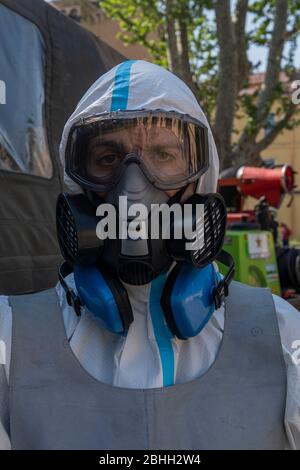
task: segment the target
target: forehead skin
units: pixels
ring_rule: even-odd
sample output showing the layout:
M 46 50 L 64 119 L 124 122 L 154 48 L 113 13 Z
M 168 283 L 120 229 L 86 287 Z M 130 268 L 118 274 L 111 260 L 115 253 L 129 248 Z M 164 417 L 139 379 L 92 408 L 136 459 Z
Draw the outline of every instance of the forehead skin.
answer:
M 114 131 L 104 133 L 91 139 L 88 145 L 88 151 L 93 153 L 95 151 L 106 144 L 110 146 L 114 143 L 118 146 L 124 149 L 124 151 L 129 152 L 136 149 L 138 150 L 153 147 L 159 147 L 180 149 L 180 143 L 176 135 L 171 130 L 164 128 L 154 128 L 147 129 L 143 124 L 135 127 L 127 129 L 121 129 Z

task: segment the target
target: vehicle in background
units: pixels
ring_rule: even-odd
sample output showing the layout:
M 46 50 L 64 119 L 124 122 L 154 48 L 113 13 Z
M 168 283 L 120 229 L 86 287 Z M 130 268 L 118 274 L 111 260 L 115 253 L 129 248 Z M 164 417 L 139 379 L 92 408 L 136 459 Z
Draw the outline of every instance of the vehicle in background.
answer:
M 59 161 L 59 144 L 64 124 L 83 94 L 96 79 L 112 67 L 126 58 L 42 0 L 0 0 L 0 81 L 5 84 L 5 102 L 0 105 L 0 294 L 12 294 L 37 291 L 53 286 L 57 280 L 57 268 L 61 260 L 56 234 L 55 212 L 57 195 L 63 190 L 63 176 Z

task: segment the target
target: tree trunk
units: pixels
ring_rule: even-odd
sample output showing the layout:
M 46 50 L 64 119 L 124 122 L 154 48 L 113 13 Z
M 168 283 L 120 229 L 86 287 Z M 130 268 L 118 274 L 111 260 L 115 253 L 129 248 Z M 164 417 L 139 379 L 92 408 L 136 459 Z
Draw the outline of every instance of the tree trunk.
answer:
M 290 106 L 281 120 L 276 125 L 274 129 L 264 138 L 258 142 L 256 140 L 260 130 L 264 127 L 266 120 L 276 96 L 275 92 L 277 87 L 281 68 L 281 62 L 286 34 L 288 11 L 288 0 L 276 0 L 273 31 L 269 51 L 267 67 L 264 86 L 260 92 L 257 100 L 256 123 L 256 127 L 255 131 L 249 134 L 246 128 L 243 132 L 235 149 L 232 155 L 233 160 L 242 164 L 249 164 L 254 165 L 261 161 L 260 152 L 266 148 L 273 141 L 295 112 L 295 106 Z
M 180 67 L 179 60 L 179 56 L 177 46 L 176 30 L 175 25 L 174 11 L 174 7 L 173 0 L 166 0 L 166 28 L 167 50 L 168 62 L 170 70 L 174 73 L 178 73 Z
M 248 9 L 249 0 L 238 0 L 235 13 L 236 17 L 235 28 L 236 48 L 237 54 L 237 88 L 239 92 L 242 89 L 248 81 L 250 70 L 250 64 L 248 60 L 247 53 L 246 26 L 246 21 Z
M 281 66 L 281 60 L 285 41 L 288 13 L 288 0 L 276 0 L 274 23 L 274 26 L 270 46 L 264 86 L 258 98 L 257 107 L 257 121 L 259 125 L 263 125 L 266 118 L 269 112 L 274 99 L 274 91 L 278 82 Z
M 180 11 L 176 10 L 176 0 L 166 0 L 166 19 L 167 41 L 167 51 L 170 70 L 181 78 L 191 89 L 195 95 L 195 96 L 198 101 L 198 91 L 191 72 L 189 57 L 189 53 L 188 32 L 186 20 L 183 19 L 187 16 L 188 3 L 181 5 L 182 15 L 180 15 Z
M 235 36 L 233 24 L 231 17 L 231 4 L 230 0 L 215 0 L 215 8 L 217 28 L 217 35 L 219 47 L 219 79 L 215 121 L 214 128 L 214 132 L 222 169 L 230 165 L 231 159 L 231 142 L 234 119 L 237 93 L 237 57 Z

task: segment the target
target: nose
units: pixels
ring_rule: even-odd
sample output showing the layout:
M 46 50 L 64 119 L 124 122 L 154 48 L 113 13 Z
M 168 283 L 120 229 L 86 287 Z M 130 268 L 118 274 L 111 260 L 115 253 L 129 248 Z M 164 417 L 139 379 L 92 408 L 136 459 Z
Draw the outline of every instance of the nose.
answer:
M 122 176 L 121 180 L 123 180 L 122 188 L 126 195 L 133 194 L 138 194 L 136 193 L 142 194 L 146 189 L 149 183 L 140 168 L 138 164 L 133 162 L 129 163 Z
M 107 195 L 107 202 L 118 205 L 119 196 L 127 196 L 128 207 L 129 205 L 139 203 L 143 203 L 150 211 L 151 204 L 163 203 L 167 201 L 168 197 L 166 193 L 154 187 L 148 180 L 137 162 L 131 162 L 126 166 L 118 183 Z

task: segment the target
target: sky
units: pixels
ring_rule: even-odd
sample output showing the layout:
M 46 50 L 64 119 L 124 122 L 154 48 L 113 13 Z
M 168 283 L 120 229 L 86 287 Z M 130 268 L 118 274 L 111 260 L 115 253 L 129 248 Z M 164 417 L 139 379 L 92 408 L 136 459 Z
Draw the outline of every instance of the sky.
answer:
M 265 71 L 266 67 L 267 61 L 268 48 L 264 47 L 260 47 L 255 45 L 251 45 L 248 51 L 248 55 L 249 59 L 252 63 L 256 63 L 261 61 L 261 65 L 258 67 L 257 72 Z M 298 37 L 297 50 L 295 56 L 295 64 L 297 68 L 300 68 L 300 41 Z M 247 30 L 252 30 L 253 26 L 251 14 L 247 14 Z M 284 53 L 287 54 L 289 49 L 286 47 Z
M 256 71 L 259 72 L 265 71 L 266 67 L 267 59 L 268 48 L 260 47 L 252 45 L 249 50 L 248 53 L 249 60 L 253 63 L 257 63 L 257 62 L 261 61 L 261 64 Z M 298 38 L 298 40 L 297 49 L 295 57 L 295 64 L 298 69 L 300 69 L 300 42 Z

